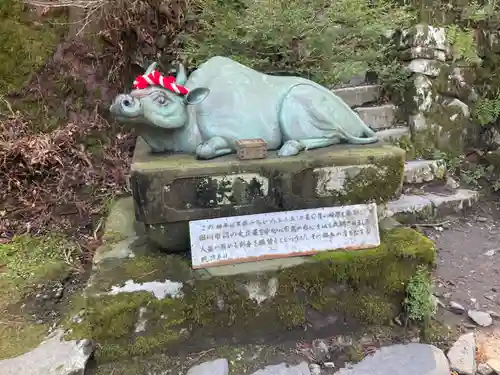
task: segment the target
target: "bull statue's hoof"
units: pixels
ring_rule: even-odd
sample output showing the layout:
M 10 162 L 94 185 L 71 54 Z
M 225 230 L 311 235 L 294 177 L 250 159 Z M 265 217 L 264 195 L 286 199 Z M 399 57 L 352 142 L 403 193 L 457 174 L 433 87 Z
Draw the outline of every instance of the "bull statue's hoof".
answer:
M 288 140 L 290 141 L 286 141 L 279 151 L 277 156 L 283 157 L 292 156 L 296 155 L 301 151 L 305 148 L 304 147 L 300 142 L 293 140 Z

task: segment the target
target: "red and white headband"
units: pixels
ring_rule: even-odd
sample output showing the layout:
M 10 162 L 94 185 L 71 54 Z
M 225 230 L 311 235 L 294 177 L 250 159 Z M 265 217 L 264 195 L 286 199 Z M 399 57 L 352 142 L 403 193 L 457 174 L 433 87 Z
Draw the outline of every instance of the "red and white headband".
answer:
M 159 72 L 154 69 L 151 73 L 144 75 L 138 76 L 133 83 L 133 89 L 144 89 L 152 85 L 156 86 L 160 86 L 179 95 L 186 95 L 189 91 L 188 89 L 182 86 L 175 83 L 176 78 L 172 76 L 165 77 Z

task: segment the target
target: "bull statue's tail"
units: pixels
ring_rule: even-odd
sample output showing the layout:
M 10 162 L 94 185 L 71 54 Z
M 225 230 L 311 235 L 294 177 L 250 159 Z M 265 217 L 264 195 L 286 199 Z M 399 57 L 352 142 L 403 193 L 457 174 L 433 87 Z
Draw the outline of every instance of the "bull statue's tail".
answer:
M 339 97 L 326 88 L 311 81 L 312 82 L 302 82 L 292 85 L 287 91 L 283 97 L 283 102 L 293 89 L 299 86 L 308 86 L 330 97 L 334 102 L 341 113 L 343 112 L 344 116 L 339 116 L 336 120 L 330 117 L 328 111 L 321 111 L 313 106 L 307 106 L 307 111 L 316 119 L 315 126 L 326 133 L 328 137 L 339 137 L 343 138 L 352 144 L 370 144 L 378 142 L 379 138 L 371 128 L 363 122 L 361 118 Z M 350 132 L 344 127 L 344 123 L 348 123 L 357 128 L 356 134 L 363 134 L 364 137 L 355 135 Z M 283 105 L 281 105 L 280 112 L 280 116 L 283 120 Z M 332 124 L 334 120 L 336 123 Z M 332 110 L 330 107 L 328 110 Z M 340 117 L 346 117 L 343 119 Z

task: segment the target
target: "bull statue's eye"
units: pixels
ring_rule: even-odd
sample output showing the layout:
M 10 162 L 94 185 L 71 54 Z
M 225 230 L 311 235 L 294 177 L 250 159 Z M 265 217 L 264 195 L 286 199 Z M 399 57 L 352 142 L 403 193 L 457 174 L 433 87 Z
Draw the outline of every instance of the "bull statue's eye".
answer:
M 167 103 L 167 98 L 165 96 L 162 95 L 158 96 L 155 100 L 155 102 L 161 105 L 163 105 Z

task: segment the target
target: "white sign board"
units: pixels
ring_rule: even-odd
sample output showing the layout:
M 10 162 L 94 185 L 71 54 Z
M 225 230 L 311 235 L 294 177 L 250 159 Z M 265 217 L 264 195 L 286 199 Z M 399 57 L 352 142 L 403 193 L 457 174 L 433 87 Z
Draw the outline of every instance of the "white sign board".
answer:
M 380 245 L 377 211 L 376 203 L 368 204 L 279 212 L 193 221 L 189 222 L 190 230 L 192 264 L 195 269 L 220 265 L 296 256 L 310 255 L 321 251 L 334 250 L 354 250 L 372 248 Z

